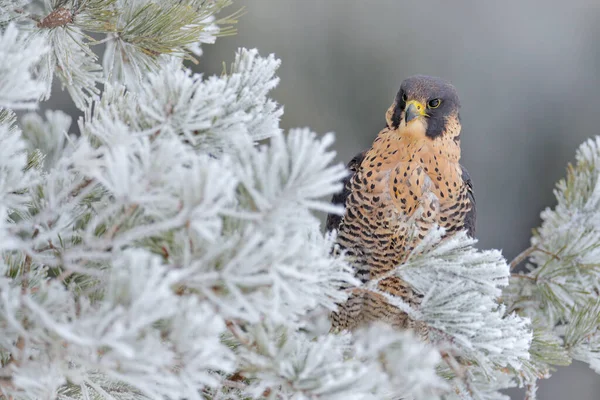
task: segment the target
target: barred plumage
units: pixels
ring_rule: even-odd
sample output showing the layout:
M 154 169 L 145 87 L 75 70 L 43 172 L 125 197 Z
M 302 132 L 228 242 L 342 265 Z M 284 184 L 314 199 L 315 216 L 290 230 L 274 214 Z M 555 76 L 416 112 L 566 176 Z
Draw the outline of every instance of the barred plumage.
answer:
M 327 229 L 338 229 L 337 243 L 354 267 L 358 278 L 364 282 L 380 278 L 402 263 L 431 227 L 437 224 L 445 228 L 448 235 L 465 228 L 470 235 L 474 235 L 475 205 L 471 182 L 467 172 L 460 164 L 460 123 L 458 115 L 458 98 L 452 86 L 435 78 L 417 76 L 406 80 L 402 85 L 394 103 L 387 112 L 387 127 L 380 132 L 370 149 L 356 156 L 347 167 L 354 173 L 346 180 L 343 192 L 333 197 L 333 202 L 345 205 L 344 217 L 329 215 Z M 364 291 L 353 294 L 332 316 L 333 329 L 352 329 L 371 320 L 383 320 L 399 328 L 418 327 L 405 313 L 388 303 L 383 295 Z M 376 285 L 380 291 L 399 297 L 410 305 L 417 305 L 422 296 L 397 277 L 386 277 Z M 438 100 L 438 107 L 424 107 L 433 100 Z

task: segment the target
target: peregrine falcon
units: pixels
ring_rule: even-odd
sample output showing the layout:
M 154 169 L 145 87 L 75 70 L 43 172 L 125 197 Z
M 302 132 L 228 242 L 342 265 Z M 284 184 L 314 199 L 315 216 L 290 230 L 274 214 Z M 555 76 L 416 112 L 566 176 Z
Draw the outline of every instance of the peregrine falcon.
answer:
M 380 132 L 369 149 L 355 156 L 347 166 L 351 174 L 344 182 L 344 190 L 333 197 L 332 203 L 345 206 L 344 216 L 328 215 L 327 230 L 337 229 L 337 248 L 344 251 L 357 276 L 362 282 L 377 279 L 405 261 L 407 256 L 434 225 L 444 227 L 447 235 L 465 229 L 470 236 L 474 236 L 476 214 L 473 187 L 468 172 L 459 164 L 461 153 L 460 144 L 461 124 L 459 114 L 460 103 L 456 90 L 451 84 L 439 78 L 424 76 L 412 76 L 403 81 L 393 103 L 386 113 L 387 126 Z M 382 320 L 400 328 L 423 329 L 396 307 L 389 304 L 384 296 L 372 292 L 355 292 L 331 317 L 333 330 L 353 329 L 369 321 Z M 410 305 L 417 305 L 422 297 L 398 277 L 392 276 L 380 280 L 377 287 L 380 291 L 400 298 Z

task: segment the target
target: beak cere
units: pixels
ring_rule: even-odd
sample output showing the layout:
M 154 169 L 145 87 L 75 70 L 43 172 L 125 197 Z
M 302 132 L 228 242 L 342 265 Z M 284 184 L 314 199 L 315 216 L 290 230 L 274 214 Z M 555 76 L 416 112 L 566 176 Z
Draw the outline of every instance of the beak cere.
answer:
M 423 106 L 419 103 L 415 101 L 411 101 L 407 103 L 407 107 L 405 113 L 405 123 L 407 124 L 411 121 L 421 116 L 425 115 L 423 108 Z

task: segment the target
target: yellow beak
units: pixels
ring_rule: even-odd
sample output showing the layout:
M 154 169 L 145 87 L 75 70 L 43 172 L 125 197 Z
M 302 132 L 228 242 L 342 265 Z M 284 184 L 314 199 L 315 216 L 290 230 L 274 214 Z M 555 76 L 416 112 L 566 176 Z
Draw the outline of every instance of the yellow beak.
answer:
M 419 117 L 428 116 L 425 112 L 425 108 L 422 103 L 414 100 L 406 102 L 405 121 L 406 125 L 411 121 Z

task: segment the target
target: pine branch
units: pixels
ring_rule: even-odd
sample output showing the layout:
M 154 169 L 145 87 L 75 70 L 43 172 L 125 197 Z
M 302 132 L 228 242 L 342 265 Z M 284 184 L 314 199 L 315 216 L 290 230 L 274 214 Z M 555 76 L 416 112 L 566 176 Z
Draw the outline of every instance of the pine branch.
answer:
M 498 251 L 479 251 L 463 232 L 448 236 L 434 228 L 401 266 L 366 284 L 358 284 L 344 256 L 333 252 L 334 234 L 322 235 L 315 212 L 343 212 L 323 199 L 339 191 L 347 171 L 334 163 L 333 134 L 319 136 L 307 129 L 293 129 L 284 136 L 278 124 L 283 109 L 267 96 L 279 81 L 275 74 L 281 62 L 272 55 L 262 58 L 256 50 L 239 49 L 228 73 L 206 78 L 183 68 L 182 61 L 202 54 L 201 45 L 233 32 L 230 26 L 239 14 L 216 17 L 230 0 L 51 0 L 41 12 L 19 0 L 0 0 L 0 51 L 9 56 L 0 61 L 0 363 L 0 392 L 8 398 L 117 398 L 256 399 L 318 398 L 323 400 L 358 399 L 504 399 L 500 389 L 525 385 L 529 399 L 535 396 L 537 380 L 549 377 L 553 367 L 581 359 L 600 372 L 600 232 L 598 228 L 600 201 L 600 138 L 586 142 L 577 152 L 577 161 L 556 188 L 557 207 L 545 210 L 530 247 L 508 265 Z M 351 293 L 375 293 L 427 328 L 428 342 L 378 323 L 351 333 L 327 334 L 326 316 Z M 71 118 L 59 111 L 24 115 L 18 125 L 13 109 L 31 109 L 48 97 L 55 74 L 85 115 L 79 122 L 81 136 L 69 135 Z M 376 289 L 380 278 L 399 277 L 423 297 L 416 306 Z M 520 273 L 510 272 L 526 260 L 530 261 Z M 106 44 L 101 66 L 95 54 Z
M 41 97 L 44 91 L 44 81 L 36 72 L 36 68 L 43 56 L 48 53 L 49 48 L 43 38 L 38 38 L 20 33 L 15 24 L 10 24 L 0 35 L 0 51 L 3 55 L 0 59 L 0 107 L 16 109 L 32 109 L 36 107 L 37 100 Z
M 597 138 L 588 141 L 581 146 L 576 154 L 577 164 L 568 166 L 566 179 L 560 181 L 555 192 L 558 203 L 554 209 L 546 209 L 542 214 L 543 224 L 535 231 L 531 246 L 524 257 L 517 257 L 515 264 L 530 255 L 531 262 L 524 273 L 513 274 L 515 281 L 505 292 L 503 297 L 511 309 L 535 319 L 537 325 L 531 351 L 533 363 L 526 365 L 526 379 L 534 389 L 536 379 L 549 377 L 552 365 L 568 365 L 573 358 L 589 362 L 591 366 L 595 365 L 595 349 L 594 338 L 600 324 L 600 311 L 597 306 L 600 283 L 600 234 L 594 221 L 598 218 L 597 208 L 599 201 L 598 167 L 600 159 L 600 143 Z

